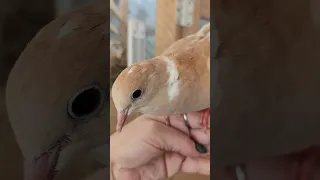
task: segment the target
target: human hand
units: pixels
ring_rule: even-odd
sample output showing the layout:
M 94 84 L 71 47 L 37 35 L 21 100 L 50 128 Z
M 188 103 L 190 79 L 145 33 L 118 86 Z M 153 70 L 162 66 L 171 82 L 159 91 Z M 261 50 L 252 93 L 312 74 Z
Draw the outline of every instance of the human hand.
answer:
M 182 116 L 177 115 L 169 117 L 170 121 L 170 127 L 165 124 L 165 117 L 152 116 L 148 115 L 144 115 L 139 117 L 124 127 L 121 133 L 114 133 L 110 139 L 110 160 L 113 176 L 115 180 L 125 180 L 129 179 L 140 180 L 155 180 L 168 178 L 180 171 L 190 173 L 198 173 L 208 175 L 210 174 L 210 160 L 200 157 L 201 155 L 195 148 L 195 144 L 188 134 L 189 131 L 183 120 Z M 191 128 L 190 132 L 194 140 L 205 145 L 208 151 L 210 151 L 210 133 L 205 134 L 199 123 L 200 119 L 200 113 L 194 112 L 188 114 L 188 118 Z

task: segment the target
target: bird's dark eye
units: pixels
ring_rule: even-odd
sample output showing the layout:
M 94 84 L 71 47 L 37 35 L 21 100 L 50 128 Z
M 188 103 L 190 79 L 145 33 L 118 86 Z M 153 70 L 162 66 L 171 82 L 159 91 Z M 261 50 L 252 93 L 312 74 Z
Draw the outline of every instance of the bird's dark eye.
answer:
M 132 95 L 132 99 L 136 99 L 140 97 L 142 93 L 143 92 L 139 89 L 138 89 L 134 91 Z
M 104 100 L 103 89 L 96 85 L 92 85 L 84 88 L 79 91 L 73 95 L 68 104 L 68 113 L 71 118 L 76 119 L 84 119 L 96 114 L 102 105 Z

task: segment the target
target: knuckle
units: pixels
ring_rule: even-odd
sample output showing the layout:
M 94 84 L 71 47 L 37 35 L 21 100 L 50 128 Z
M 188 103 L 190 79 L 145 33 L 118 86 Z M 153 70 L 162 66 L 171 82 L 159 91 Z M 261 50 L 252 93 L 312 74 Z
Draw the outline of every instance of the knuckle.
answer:
M 153 120 L 149 120 L 147 125 L 145 129 L 144 130 L 149 134 L 153 134 L 159 132 L 160 128 L 160 124 L 157 122 Z

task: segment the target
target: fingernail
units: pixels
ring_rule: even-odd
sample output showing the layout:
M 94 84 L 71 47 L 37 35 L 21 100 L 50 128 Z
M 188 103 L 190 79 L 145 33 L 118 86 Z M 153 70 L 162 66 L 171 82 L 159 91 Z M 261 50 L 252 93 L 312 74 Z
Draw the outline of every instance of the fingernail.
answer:
M 205 147 L 203 147 L 205 146 L 201 144 L 195 141 L 194 140 L 196 149 L 199 153 L 207 153 L 207 151 Z

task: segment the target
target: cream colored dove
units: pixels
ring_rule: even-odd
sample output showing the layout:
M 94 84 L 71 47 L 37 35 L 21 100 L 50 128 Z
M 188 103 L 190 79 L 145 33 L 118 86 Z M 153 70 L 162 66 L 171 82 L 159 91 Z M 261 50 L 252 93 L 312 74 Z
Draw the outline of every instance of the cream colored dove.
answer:
M 181 114 L 196 111 L 203 111 L 202 122 L 205 127 L 208 122 L 210 103 L 210 35 L 205 36 L 194 34 L 179 40 L 174 43 L 164 51 L 161 55 L 149 60 L 145 60 L 132 65 L 123 70 L 114 82 L 112 89 L 112 97 L 118 113 L 117 131 L 121 131 L 125 121 L 132 112 L 139 112 L 145 114 L 168 116 L 174 114 Z
M 105 130 L 109 123 L 106 111 L 109 107 L 109 74 L 108 63 L 109 29 L 107 28 L 109 19 L 109 10 L 107 1 L 103 0 L 79 8 L 61 16 L 44 27 L 27 46 L 14 66 L 8 80 L 6 100 L 9 119 L 17 141 L 22 152 L 25 162 L 25 179 L 36 180 L 58 180 L 83 179 L 107 166 L 96 159 L 94 155 L 94 149 L 107 143 L 109 132 Z M 40 177 L 33 177 L 37 173 Z

